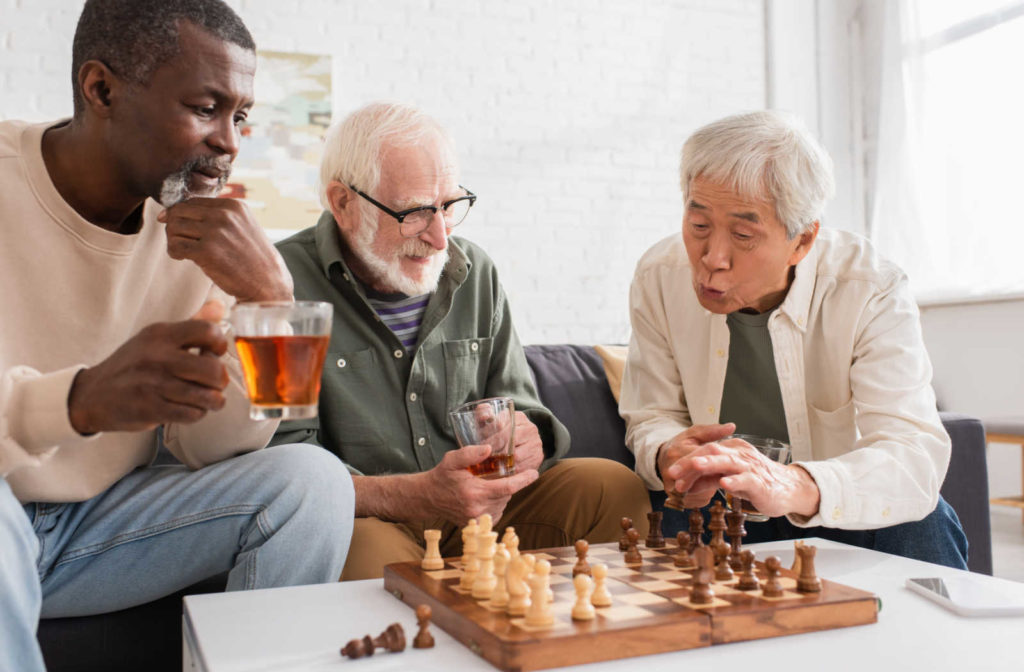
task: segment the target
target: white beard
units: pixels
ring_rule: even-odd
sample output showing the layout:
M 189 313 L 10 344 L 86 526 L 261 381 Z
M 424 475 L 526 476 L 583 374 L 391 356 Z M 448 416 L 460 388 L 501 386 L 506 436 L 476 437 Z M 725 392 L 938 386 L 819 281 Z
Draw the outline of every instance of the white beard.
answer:
M 373 243 L 377 229 L 375 221 L 364 218 L 357 230 L 350 238 L 348 242 L 354 255 L 366 266 L 372 276 L 372 284 L 376 290 L 391 293 L 401 293 L 411 297 L 431 293 L 436 290 L 442 272 L 448 260 L 448 250 L 437 252 L 434 248 L 417 238 L 406 239 L 391 259 L 382 258 L 373 250 Z M 424 267 L 420 279 L 416 280 L 408 276 L 401 268 L 401 258 L 406 255 L 419 256 L 430 256 L 430 260 Z
M 213 197 L 220 193 L 229 178 L 230 172 L 230 163 L 224 164 L 208 157 L 201 157 L 185 162 L 181 169 L 165 178 L 161 186 L 159 201 L 165 208 L 169 208 L 178 203 L 196 196 Z M 189 188 L 190 174 L 199 167 L 217 166 L 224 171 L 218 181 L 217 185 L 206 192 L 192 192 Z

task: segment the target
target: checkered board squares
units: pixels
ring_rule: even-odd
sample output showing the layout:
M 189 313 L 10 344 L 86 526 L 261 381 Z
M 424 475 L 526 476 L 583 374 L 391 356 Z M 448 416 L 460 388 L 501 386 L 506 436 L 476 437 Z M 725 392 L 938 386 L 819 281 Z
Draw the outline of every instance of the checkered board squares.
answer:
M 758 591 L 738 591 L 735 580 L 713 583 L 714 601 L 708 605 L 694 605 L 690 600 L 695 570 L 676 569 L 673 562 L 678 550 L 672 542 L 664 549 L 642 549 L 642 563 L 627 566 L 617 543 L 591 545 L 587 557 L 589 564 L 604 563 L 608 569 L 606 587 L 613 597 L 611 607 L 596 608 L 596 617 L 589 621 L 573 621 L 570 614 L 576 599 L 571 572 L 578 559 L 572 547 L 545 549 L 532 554 L 551 563 L 552 625 L 537 628 L 526 626 L 524 617 L 513 617 L 475 600 L 458 586 L 462 573 L 458 558 L 448 559 L 444 570 L 426 572 L 416 563 L 396 563 L 385 568 L 384 587 L 414 609 L 421 604 L 432 606 L 434 623 L 501 669 L 526 671 L 677 650 L 876 622 L 877 602 L 873 595 L 823 579 L 821 593 L 802 594 L 796 591 L 796 574 L 785 568 L 782 573 L 783 597 L 767 599 Z M 760 562 L 756 571 L 761 582 L 767 577 Z

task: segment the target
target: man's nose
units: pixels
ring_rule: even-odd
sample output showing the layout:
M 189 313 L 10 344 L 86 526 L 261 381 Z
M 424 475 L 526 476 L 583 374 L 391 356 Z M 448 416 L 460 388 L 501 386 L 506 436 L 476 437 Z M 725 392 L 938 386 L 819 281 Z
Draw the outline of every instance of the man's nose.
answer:
M 710 270 L 725 270 L 729 268 L 731 264 L 731 247 L 728 240 L 724 236 L 712 234 L 706 241 L 704 252 L 701 258 L 703 264 Z
M 232 117 L 224 117 L 218 120 L 215 127 L 207 138 L 207 143 L 221 152 L 229 155 L 233 157 L 238 155 L 240 143 L 240 131 Z
M 450 231 L 448 227 L 442 210 L 439 209 L 432 217 L 428 226 L 423 232 L 418 235 L 420 239 L 438 251 L 442 251 L 446 249 L 447 245 L 447 238 Z

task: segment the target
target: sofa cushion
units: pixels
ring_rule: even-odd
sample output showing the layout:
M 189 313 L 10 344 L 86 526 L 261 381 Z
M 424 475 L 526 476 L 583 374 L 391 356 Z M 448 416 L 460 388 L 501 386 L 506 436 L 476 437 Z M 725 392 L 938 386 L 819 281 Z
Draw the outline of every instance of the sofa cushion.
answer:
M 632 454 L 624 445 L 625 425 L 618 413 L 617 404 L 609 388 L 602 360 L 591 345 L 561 344 L 557 345 L 531 345 L 525 347 L 526 356 L 541 400 L 568 429 L 571 437 L 571 447 L 567 457 L 603 457 L 619 461 L 632 469 L 635 462 Z

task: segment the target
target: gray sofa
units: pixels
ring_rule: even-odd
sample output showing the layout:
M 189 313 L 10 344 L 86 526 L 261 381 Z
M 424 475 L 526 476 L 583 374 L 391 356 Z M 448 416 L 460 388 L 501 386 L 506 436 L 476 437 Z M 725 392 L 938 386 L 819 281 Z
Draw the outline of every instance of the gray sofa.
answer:
M 69 672 L 137 670 L 178 672 L 181 668 L 181 601 L 182 595 L 223 590 L 224 576 L 215 577 L 178 594 L 128 610 L 81 618 L 47 619 L 40 623 L 39 638 L 50 672 Z M 542 400 L 569 429 L 573 442 L 569 456 L 598 456 L 616 460 L 633 467 L 633 458 L 624 445 L 625 428 L 610 391 L 600 357 L 590 345 L 537 345 L 526 347 L 526 354 Z M 992 565 L 984 430 L 978 419 L 943 412 L 942 419 L 953 440 L 953 459 L 941 492 L 960 517 L 969 541 L 969 565 L 972 571 L 991 574 Z M 658 504 L 657 494 L 651 499 Z

